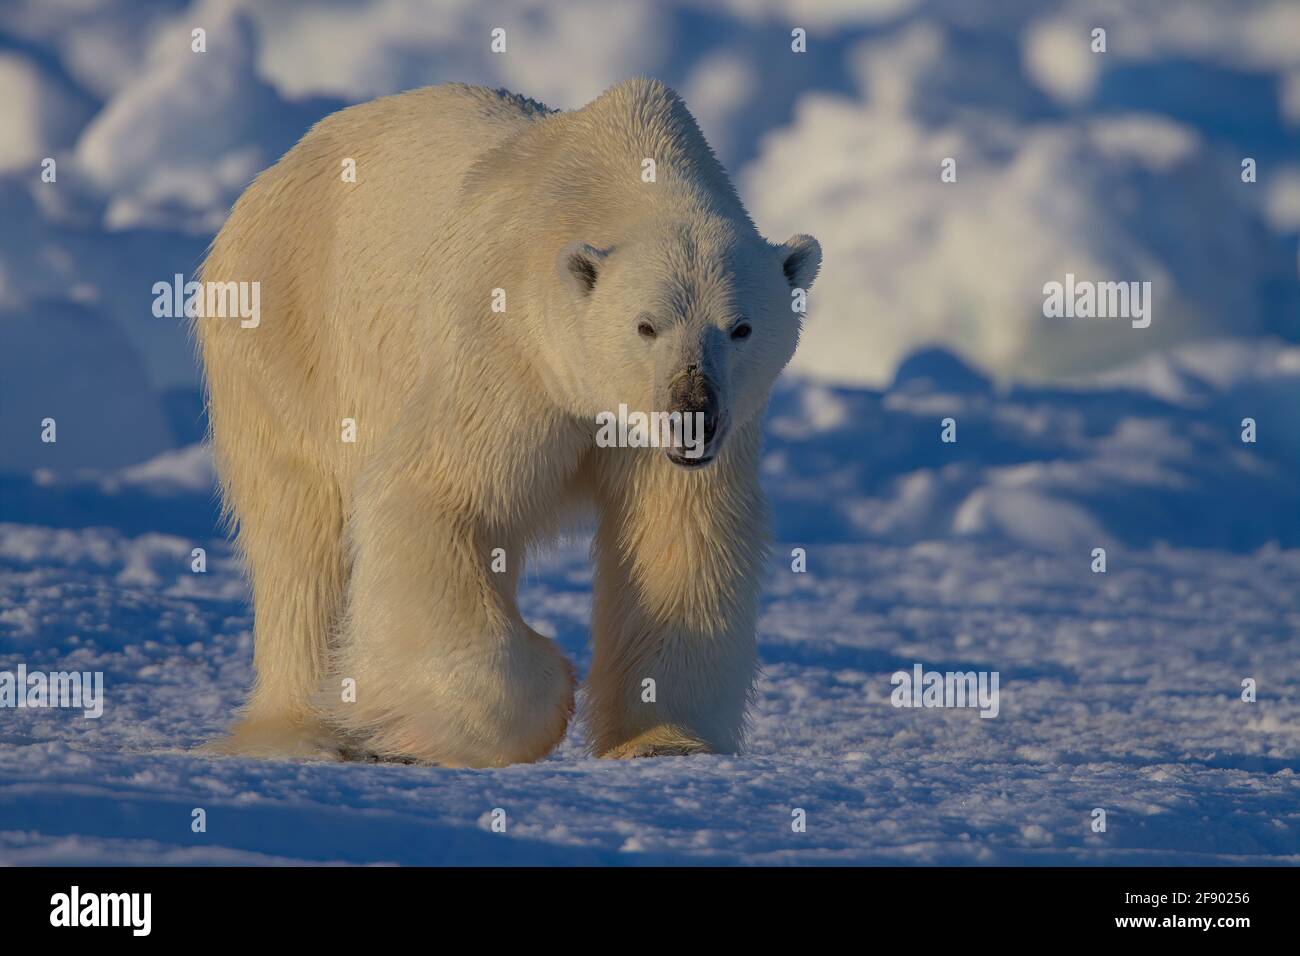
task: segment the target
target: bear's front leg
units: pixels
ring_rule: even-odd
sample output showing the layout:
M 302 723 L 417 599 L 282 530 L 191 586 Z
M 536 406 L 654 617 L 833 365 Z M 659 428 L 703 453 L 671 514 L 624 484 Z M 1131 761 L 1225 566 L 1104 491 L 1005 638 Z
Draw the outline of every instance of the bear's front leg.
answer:
M 463 767 L 498 766 L 541 759 L 561 741 L 573 709 L 573 668 L 554 643 L 526 626 L 514 600 L 522 548 L 500 531 L 490 532 L 466 513 L 449 513 L 444 497 L 425 488 L 396 481 L 374 496 L 365 496 L 351 523 L 353 554 L 346 620 L 319 703 L 354 751 L 377 757 Z M 503 548 L 506 573 L 492 569 L 494 548 Z
M 757 669 L 755 629 L 761 576 L 767 559 L 768 513 L 757 480 L 759 437 L 756 424 L 741 430 L 713 464 L 697 472 L 678 468 L 653 450 L 611 450 L 599 466 L 598 495 L 601 517 L 593 548 L 596 565 L 593 614 L 594 653 L 585 708 L 592 751 L 599 756 L 618 758 L 712 752 L 737 752 L 743 745 L 746 713 Z

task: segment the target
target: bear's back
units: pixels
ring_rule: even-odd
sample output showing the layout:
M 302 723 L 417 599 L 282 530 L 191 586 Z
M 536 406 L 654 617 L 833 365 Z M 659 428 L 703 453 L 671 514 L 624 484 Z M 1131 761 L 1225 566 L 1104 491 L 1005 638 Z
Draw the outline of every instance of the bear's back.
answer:
M 416 340 L 428 332 L 430 273 L 455 250 L 446 250 L 473 222 L 459 201 L 461 179 L 481 155 L 553 112 L 536 101 L 504 91 L 461 84 L 449 84 L 401 93 L 344 109 L 321 120 L 273 166 L 262 173 L 240 197 L 201 268 L 204 281 L 256 281 L 260 284 L 262 323 L 255 331 L 221 320 L 199 320 L 195 323 L 210 375 L 218 364 L 236 367 L 253 380 L 288 383 L 309 378 L 322 399 L 348 389 L 350 381 L 381 377 L 399 386 L 418 375 Z
M 240 259 L 265 265 L 269 258 L 301 261 L 303 240 L 310 244 L 327 235 L 346 239 L 335 226 L 354 231 L 367 220 L 394 215 L 384 225 L 390 235 L 402 221 L 404 210 L 430 214 L 428 206 L 413 210 L 419 199 L 454 200 L 456 183 L 482 154 L 503 143 L 523 128 L 555 112 L 532 99 L 503 90 L 453 83 L 413 90 L 345 108 L 320 120 L 276 163 L 261 173 L 241 196 L 216 239 L 205 266 L 206 278 L 222 279 L 215 271 Z

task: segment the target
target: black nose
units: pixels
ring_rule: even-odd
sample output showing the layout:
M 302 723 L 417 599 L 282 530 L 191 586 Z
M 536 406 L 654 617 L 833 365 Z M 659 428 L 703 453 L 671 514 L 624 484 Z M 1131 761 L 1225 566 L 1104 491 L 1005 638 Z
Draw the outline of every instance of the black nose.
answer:
M 720 406 L 716 389 L 706 376 L 699 372 L 698 364 L 685 367 L 685 371 L 674 384 L 671 394 L 673 411 L 681 412 L 683 416 L 697 413 L 703 415 L 703 440 L 707 443 L 712 440 L 718 428 Z

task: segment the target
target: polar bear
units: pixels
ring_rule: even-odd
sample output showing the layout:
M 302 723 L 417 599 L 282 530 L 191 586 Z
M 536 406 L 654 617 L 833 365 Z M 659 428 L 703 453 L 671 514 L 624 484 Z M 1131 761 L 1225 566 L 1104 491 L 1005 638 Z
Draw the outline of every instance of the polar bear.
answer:
M 617 85 L 581 109 L 561 113 L 505 91 L 451 84 L 386 97 L 330 115 L 251 185 L 235 205 L 202 266 L 203 283 L 259 282 L 261 316 L 256 325 L 210 316 L 194 320 L 205 370 L 213 448 L 226 509 L 253 586 L 255 685 L 230 735 L 212 745 L 221 752 L 272 757 L 371 758 L 477 768 L 538 760 L 560 743 L 574 707 L 575 670 L 553 642 L 528 626 L 515 601 L 525 554 L 588 513 L 594 517 L 593 655 L 583 715 L 594 754 L 613 758 L 739 750 L 756 672 L 756 612 L 769 523 L 757 476 L 761 417 L 773 382 L 794 353 L 800 330 L 799 300 L 819 269 L 821 247 L 805 234 L 777 246 L 762 239 L 682 100 L 658 81 L 639 79 Z M 700 415 L 705 443 L 691 458 L 680 448 L 600 447 L 597 418 L 620 407 Z

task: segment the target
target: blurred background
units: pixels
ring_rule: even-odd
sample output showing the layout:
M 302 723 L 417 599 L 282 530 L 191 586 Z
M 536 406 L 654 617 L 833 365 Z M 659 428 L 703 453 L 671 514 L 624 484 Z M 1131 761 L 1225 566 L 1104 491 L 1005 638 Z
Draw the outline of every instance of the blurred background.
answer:
M 0 461 L 9 520 L 122 524 L 177 504 L 174 530 L 203 531 L 211 514 L 174 495 L 209 490 L 197 370 L 182 322 L 152 316 L 152 283 L 192 272 L 239 192 L 324 114 L 379 95 L 451 80 L 503 86 L 568 110 L 632 74 L 655 75 L 683 94 L 766 236 L 813 232 L 826 250 L 803 343 L 777 399 L 768 477 L 792 536 L 807 529 L 841 537 L 1017 532 L 1007 504 L 1039 506 L 1037 544 L 1059 544 L 1099 535 L 1244 547 L 1296 539 L 1300 310 L 1300 5 L 1286 0 L 759 0 L 583 2 L 136 0 L 12 0 L 0 7 Z M 1042 286 L 1069 273 L 1082 279 L 1152 282 L 1153 324 L 1144 330 L 1122 321 L 1044 319 Z M 832 481 L 840 495 L 802 507 L 799 480 Z M 955 448 L 936 445 L 938 418 L 956 413 L 965 428 Z M 1261 422 L 1258 447 L 1240 442 L 1240 418 Z M 38 442 L 40 420 L 58 420 L 58 445 Z M 493 28 L 507 30 L 507 53 L 489 52 Z M 957 182 L 940 182 L 940 163 L 957 160 Z M 807 53 L 791 51 L 793 28 L 805 29 Z M 194 28 L 206 30 L 206 53 L 190 51 Z M 44 158 L 56 161 L 57 181 L 41 181 Z M 1254 159 L 1257 182 L 1242 182 L 1243 159 Z M 1106 52 L 1093 52 L 1093 29 L 1105 29 Z

